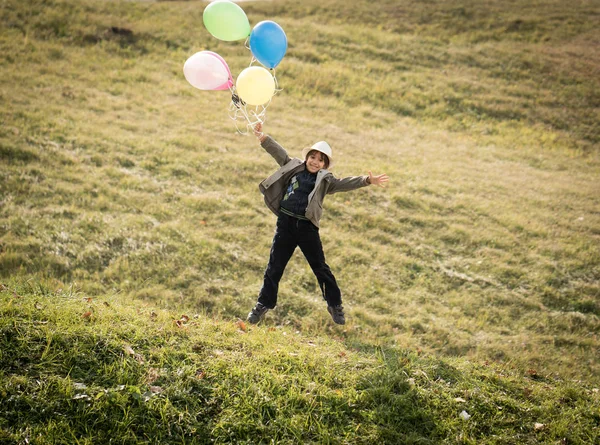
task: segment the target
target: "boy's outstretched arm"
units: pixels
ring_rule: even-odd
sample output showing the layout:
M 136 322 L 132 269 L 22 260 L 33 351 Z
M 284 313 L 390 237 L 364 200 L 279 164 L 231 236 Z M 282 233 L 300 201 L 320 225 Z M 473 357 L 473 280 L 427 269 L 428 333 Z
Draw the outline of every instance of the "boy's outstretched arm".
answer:
M 369 175 L 367 181 L 370 185 L 377 185 L 381 187 L 385 187 L 385 185 L 389 180 L 389 178 L 387 174 L 383 174 L 374 176 L 369 170 Z
M 347 177 L 339 179 L 334 177 L 329 179 L 329 187 L 327 193 L 332 194 L 340 192 L 345 192 L 372 185 L 377 185 L 383 188 L 390 178 L 385 174 L 377 175 L 374 176 L 370 171 L 368 176 L 366 175 L 351 177 Z

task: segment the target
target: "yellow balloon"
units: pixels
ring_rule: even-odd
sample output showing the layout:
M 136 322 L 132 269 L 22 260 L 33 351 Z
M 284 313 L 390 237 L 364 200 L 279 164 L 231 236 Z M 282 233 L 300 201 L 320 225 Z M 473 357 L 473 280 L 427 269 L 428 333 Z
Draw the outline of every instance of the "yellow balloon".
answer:
M 257 66 L 252 66 L 243 70 L 239 75 L 236 82 L 236 89 L 238 94 L 243 101 L 250 105 L 256 106 L 266 104 L 271 98 L 275 91 L 275 82 L 273 76 L 265 68 Z

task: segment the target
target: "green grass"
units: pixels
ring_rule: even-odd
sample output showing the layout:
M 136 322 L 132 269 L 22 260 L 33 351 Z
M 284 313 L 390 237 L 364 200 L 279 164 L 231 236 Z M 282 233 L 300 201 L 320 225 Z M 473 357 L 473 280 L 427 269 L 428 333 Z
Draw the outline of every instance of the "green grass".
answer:
M 183 63 L 194 52 L 209 48 L 225 57 L 235 77 L 251 60 L 242 42 L 219 42 L 202 25 L 203 2 L 6 1 L 0 7 L 0 277 L 2 284 L 2 346 L 0 427 L 7 441 L 88 442 L 110 437 L 121 442 L 216 442 L 414 443 L 555 443 L 567 436 L 572 443 L 597 442 L 600 332 L 600 245 L 599 70 L 600 9 L 592 2 L 359 1 L 243 2 L 251 24 L 269 18 L 283 25 L 290 47 L 276 74 L 282 89 L 269 108 L 265 129 L 295 155 L 317 140 L 327 139 L 335 151 L 337 176 L 386 172 L 391 185 L 327 197 L 321 230 L 326 256 L 342 288 L 348 323 L 343 329 L 332 324 L 312 273 L 299 253 L 291 260 L 282 283 L 279 304 L 262 326 L 241 334 L 235 324 L 254 305 L 268 256 L 275 220 L 263 203 L 256 185 L 277 167 L 252 138 L 238 135 L 227 114 L 228 93 L 195 91 L 182 76 Z M 183 330 L 170 325 L 183 313 L 199 315 Z M 73 382 L 86 384 L 90 399 L 75 399 Z M 193 350 L 203 340 L 223 355 Z M 81 319 L 88 305 L 83 298 L 93 298 L 93 318 Z M 145 358 L 142 363 L 123 351 L 125 343 Z M 440 383 L 437 368 L 455 370 Z M 146 400 L 150 385 L 166 389 Z M 464 423 L 457 415 L 464 409 L 474 416 Z M 195 379 L 198 368 L 211 379 Z M 147 319 L 153 309 L 160 320 Z
M 25 285 L 21 287 L 4 286 L 0 294 L 2 305 L 1 319 L 0 394 L 3 400 L 0 438 L 5 444 L 27 439 L 32 443 L 165 443 L 548 443 L 561 439 L 571 443 L 592 443 L 598 439 L 598 392 L 584 383 L 542 376 L 532 371 L 524 375 L 512 368 L 491 363 L 474 364 L 459 358 L 442 360 L 428 355 L 381 346 L 357 352 L 342 339 L 306 336 L 288 327 L 248 327 L 244 323 L 166 311 L 152 305 L 122 301 L 115 297 L 91 299 L 65 289 L 56 294 L 41 286 Z M 472 417 L 466 420 L 459 416 L 464 411 Z

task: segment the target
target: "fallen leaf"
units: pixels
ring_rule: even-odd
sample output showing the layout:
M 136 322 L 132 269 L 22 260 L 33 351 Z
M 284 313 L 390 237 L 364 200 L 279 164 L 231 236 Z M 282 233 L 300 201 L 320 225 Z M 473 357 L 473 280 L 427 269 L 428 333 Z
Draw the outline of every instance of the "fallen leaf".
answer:
M 155 368 L 150 368 L 148 371 L 147 378 L 146 376 L 146 381 L 148 384 L 152 383 L 157 380 L 160 376 L 160 372 L 159 369 Z
M 237 322 L 237 326 L 244 332 L 247 332 L 247 327 L 246 323 L 242 320 L 238 320 Z
M 124 345 L 123 350 L 129 355 L 133 356 L 135 360 L 139 362 L 139 363 L 143 363 L 144 361 L 144 359 L 142 355 L 135 353 L 131 346 L 127 345 Z
M 206 374 L 204 371 L 200 370 L 199 369 L 196 373 L 196 377 L 197 379 L 201 379 L 205 378 Z
M 92 315 L 92 312 L 90 311 L 88 311 L 83 314 L 82 313 L 82 318 L 86 319 L 90 319 Z
M 540 431 L 544 429 L 546 425 L 542 423 L 536 423 L 534 424 L 534 428 L 536 431 Z
M 150 316 L 152 318 L 156 318 L 157 316 L 156 312 L 155 311 L 151 311 Z
M 94 300 L 90 297 L 87 297 L 83 299 L 87 302 L 90 303 Z
M 189 321 L 190 319 L 187 315 L 183 314 L 185 315 L 182 315 L 180 320 L 185 323 Z

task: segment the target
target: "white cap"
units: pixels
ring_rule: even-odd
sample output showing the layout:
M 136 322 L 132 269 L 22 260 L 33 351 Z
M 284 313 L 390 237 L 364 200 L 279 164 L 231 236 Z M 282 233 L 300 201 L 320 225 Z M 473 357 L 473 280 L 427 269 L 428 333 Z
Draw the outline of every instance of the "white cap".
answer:
M 332 150 L 330 146 L 327 142 L 323 141 L 319 141 L 309 148 L 309 147 L 303 149 L 302 154 L 303 159 L 305 159 L 310 151 L 315 150 L 320 152 L 326 155 L 329 160 L 329 164 L 328 168 L 332 168 L 333 164 L 334 164 L 332 156 Z

